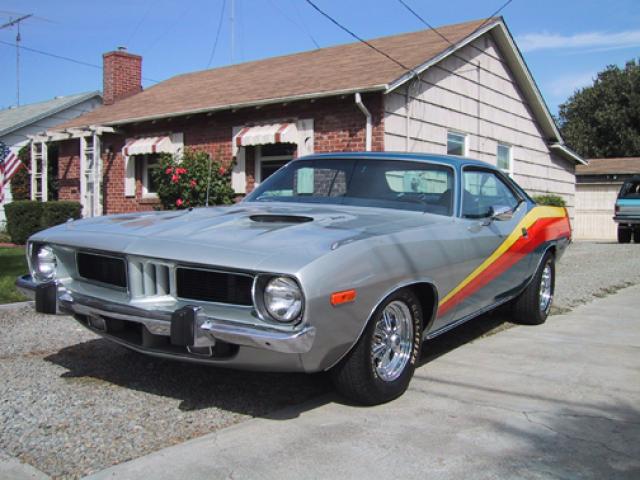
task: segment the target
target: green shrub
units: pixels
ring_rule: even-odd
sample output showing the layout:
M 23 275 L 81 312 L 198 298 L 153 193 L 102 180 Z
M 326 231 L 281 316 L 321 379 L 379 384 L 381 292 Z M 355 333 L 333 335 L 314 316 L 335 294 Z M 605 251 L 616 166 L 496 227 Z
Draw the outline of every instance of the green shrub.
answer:
M 533 196 L 533 199 L 537 204 L 545 206 L 550 206 L 565 207 L 566 203 L 564 199 L 558 195 L 552 194 L 546 194 L 540 195 Z
M 4 205 L 7 223 L 7 231 L 13 243 L 22 245 L 26 242 L 27 238 L 37 231 L 44 229 L 42 225 L 43 209 L 43 203 L 35 201 L 25 200 L 21 200 Z
M 157 192 L 164 209 L 182 209 L 192 207 L 205 206 L 207 197 L 207 184 L 209 183 L 209 205 L 216 205 L 233 204 L 235 193 L 231 186 L 231 168 L 225 168 L 219 161 L 213 160 L 207 152 L 187 149 L 181 159 L 177 159 L 169 155 L 162 155 L 160 162 L 160 167 L 154 170 L 152 174 L 157 186 Z
M 45 229 L 46 228 L 66 222 L 70 218 L 77 219 L 81 218 L 81 214 L 82 208 L 80 203 L 69 201 L 51 201 L 43 204 L 44 206 L 42 219 L 42 223 Z
M 81 215 L 81 205 L 76 202 L 63 201 L 59 202 L 41 202 L 26 200 L 9 203 L 5 207 L 5 212 L 7 220 L 7 231 L 13 243 L 20 244 L 24 244 L 31 235 L 39 231 L 65 222 L 70 218 L 79 219 Z

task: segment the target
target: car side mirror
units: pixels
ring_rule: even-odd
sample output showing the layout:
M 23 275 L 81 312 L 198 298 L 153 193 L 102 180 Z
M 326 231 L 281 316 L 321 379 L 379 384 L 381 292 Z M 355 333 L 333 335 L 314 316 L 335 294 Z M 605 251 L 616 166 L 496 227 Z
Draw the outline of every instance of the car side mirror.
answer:
M 506 221 L 512 219 L 514 211 L 511 207 L 505 206 L 493 206 L 490 210 L 490 216 L 491 220 L 502 221 Z
M 481 226 L 486 226 L 490 225 L 493 221 L 503 221 L 510 220 L 513 216 L 514 212 L 513 209 L 507 206 L 493 206 L 489 208 L 488 216 L 481 222 Z

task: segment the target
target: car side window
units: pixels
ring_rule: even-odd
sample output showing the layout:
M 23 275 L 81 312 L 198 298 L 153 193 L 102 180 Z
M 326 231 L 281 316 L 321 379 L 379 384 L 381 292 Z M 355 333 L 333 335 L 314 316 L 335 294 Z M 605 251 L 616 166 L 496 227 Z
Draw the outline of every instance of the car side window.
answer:
M 505 206 L 514 209 L 518 206 L 519 200 L 513 192 L 496 173 L 482 170 L 464 170 L 463 175 L 462 208 L 462 216 L 468 218 L 484 218 L 490 216 L 492 207 L 501 206 Z

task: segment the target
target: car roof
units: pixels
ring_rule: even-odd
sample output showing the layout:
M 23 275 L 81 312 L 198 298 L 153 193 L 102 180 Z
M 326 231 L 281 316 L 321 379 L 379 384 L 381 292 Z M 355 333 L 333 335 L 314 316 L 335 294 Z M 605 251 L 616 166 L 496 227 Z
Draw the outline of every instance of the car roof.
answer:
M 455 168 L 468 165 L 486 168 L 496 169 L 496 167 L 486 162 L 470 158 L 457 156 L 433 154 L 398 152 L 359 152 L 338 152 L 313 154 L 299 158 L 302 159 L 321 158 L 326 159 L 375 159 L 386 160 L 413 161 L 436 162 L 449 165 Z

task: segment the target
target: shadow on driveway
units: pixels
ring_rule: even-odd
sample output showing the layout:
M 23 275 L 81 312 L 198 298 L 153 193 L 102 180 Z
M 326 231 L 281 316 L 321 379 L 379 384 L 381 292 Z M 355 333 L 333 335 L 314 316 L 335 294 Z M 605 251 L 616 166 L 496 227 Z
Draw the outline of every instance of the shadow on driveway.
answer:
M 328 375 L 323 373 L 311 374 L 248 372 L 149 357 L 132 351 L 104 339 L 97 339 L 67 347 L 44 359 L 68 370 L 61 377 L 69 379 L 93 378 L 129 389 L 180 400 L 179 410 L 190 411 L 215 407 L 220 409 L 253 416 L 265 416 L 284 407 L 295 406 L 277 414 L 276 418 L 294 417 L 305 411 L 331 401 L 347 403 L 335 393 Z M 424 344 L 421 366 L 481 336 L 505 323 L 504 316 L 487 314 L 477 318 L 458 328 Z

